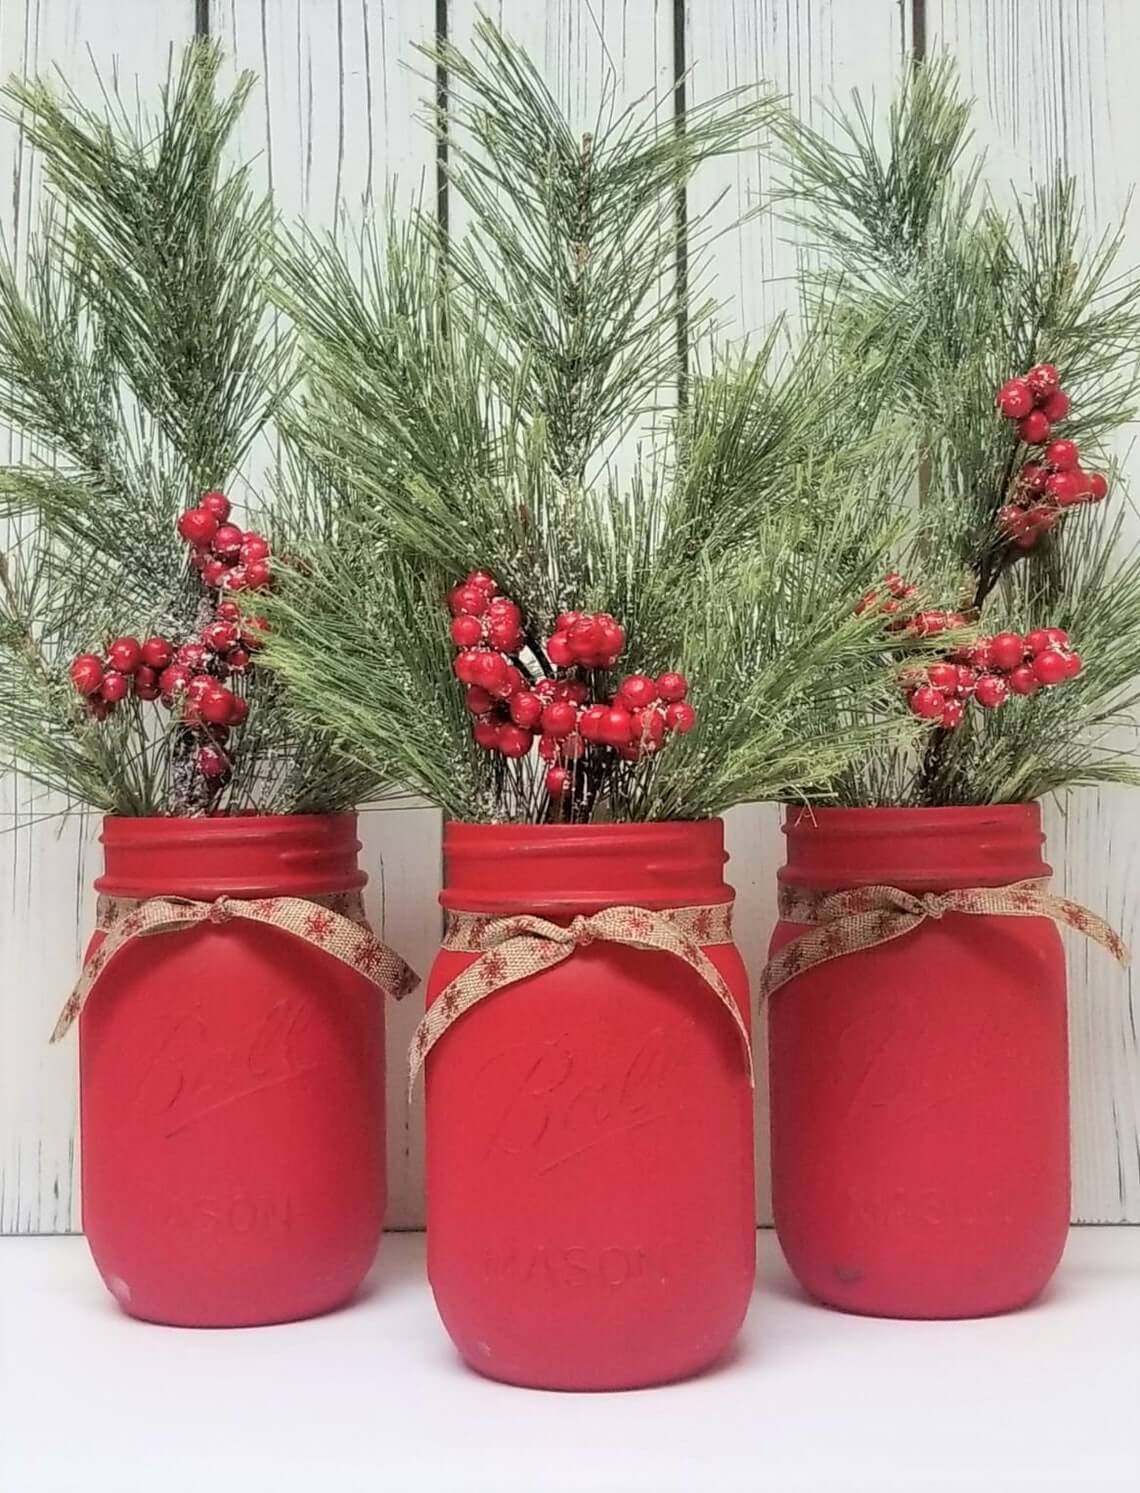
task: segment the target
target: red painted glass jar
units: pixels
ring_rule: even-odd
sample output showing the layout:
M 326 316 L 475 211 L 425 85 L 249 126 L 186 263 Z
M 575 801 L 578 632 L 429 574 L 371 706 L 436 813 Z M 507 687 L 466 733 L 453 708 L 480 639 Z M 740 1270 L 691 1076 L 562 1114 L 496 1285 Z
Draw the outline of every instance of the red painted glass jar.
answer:
M 427 1058 L 427 1200 L 429 1277 L 443 1322 L 467 1363 L 488 1376 L 531 1387 L 591 1390 L 637 1387 L 687 1376 L 716 1361 L 733 1341 L 746 1312 L 754 1280 L 755 1225 L 751 1087 L 739 1032 L 711 990 L 689 966 L 672 954 L 598 940 L 578 947 L 565 961 L 499 990 L 455 1020 Z M 445 837 L 445 909 L 495 915 L 530 913 L 561 923 L 617 905 L 659 909 L 729 903 L 721 822 L 560 827 L 448 824 Z M 735 946 L 726 942 L 705 948 L 748 1020 L 747 977 Z M 432 968 L 428 1004 L 478 955 L 444 949 Z
M 384 1014 L 381 996 L 359 973 L 285 932 L 243 919 L 132 940 L 111 959 L 80 1015 L 83 1222 L 93 1256 L 108 1288 L 127 1313 L 153 1321 L 186 1326 L 246 1326 L 308 1317 L 344 1303 L 358 1289 L 374 1258 L 381 1234 L 385 1197 L 384 1108 Z M 358 890 L 367 879 L 358 866 L 355 815 L 106 820 L 102 832 L 106 869 L 95 885 L 101 894 L 130 900 L 170 895 L 206 901 L 218 898 L 317 897 Z
M 946 913 L 895 940 L 816 965 L 772 993 L 769 1012 L 773 1207 L 783 1252 L 801 1284 L 820 1301 L 846 1310 L 891 1317 L 942 1318 L 981 1316 L 1012 1310 L 1033 1300 L 1050 1280 L 1065 1247 L 1070 1207 L 1066 973 L 1060 934 L 1048 919 Z M 882 883 L 916 893 L 996 886 L 1048 875 L 1037 804 L 980 807 L 787 810 L 787 863 L 778 878 L 789 887 L 822 892 Z M 782 921 L 772 937 L 772 954 L 805 929 Z

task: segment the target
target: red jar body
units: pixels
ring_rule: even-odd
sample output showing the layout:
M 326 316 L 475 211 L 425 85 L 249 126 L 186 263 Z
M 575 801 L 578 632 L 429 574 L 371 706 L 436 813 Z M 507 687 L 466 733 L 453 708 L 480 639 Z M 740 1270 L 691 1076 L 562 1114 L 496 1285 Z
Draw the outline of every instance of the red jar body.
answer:
M 892 1317 L 943 1318 L 982 1316 L 1015 1309 L 1033 1300 L 1050 1280 L 1065 1247 L 1070 1207 L 1066 978 L 1062 943 L 1052 921 L 950 913 L 884 945 L 833 959 L 798 975 L 771 996 L 769 1014 L 773 1208 L 781 1246 L 800 1283 L 819 1300 L 845 1310 Z M 788 809 L 785 826 L 789 854 L 780 881 L 821 892 L 878 883 L 918 892 L 1001 885 L 1047 874 L 1037 804 L 941 809 Z M 771 953 L 805 930 L 781 921 L 773 934 Z
M 429 1277 L 443 1322 L 467 1363 L 486 1375 L 530 1387 L 589 1390 L 636 1387 L 686 1376 L 714 1362 L 731 1343 L 746 1313 L 754 1278 L 755 1227 L 751 1089 L 739 1032 L 710 989 L 675 956 L 596 941 L 552 968 L 498 991 L 456 1021 L 427 1059 L 427 1192 Z M 733 895 L 723 881 L 723 826 L 714 821 L 623 826 L 447 826 L 444 904 L 448 909 L 505 915 L 525 911 L 559 923 L 615 905 L 661 908 L 722 903 Z M 734 945 L 706 948 L 748 1022 L 747 979 Z M 433 966 L 427 994 L 429 1004 L 476 956 L 444 949 Z
M 107 1286 L 128 1313 L 148 1320 L 184 1326 L 247 1326 L 307 1317 L 338 1306 L 354 1294 L 376 1256 L 385 1202 L 383 1004 L 374 986 L 336 960 L 281 930 L 237 919 L 131 941 L 110 961 L 80 1015 L 83 1222 L 93 1256 Z M 193 898 L 314 897 L 360 888 L 354 815 L 213 819 L 107 819 L 104 824 L 105 873 L 95 885 L 105 895 L 134 899 L 170 895 Z

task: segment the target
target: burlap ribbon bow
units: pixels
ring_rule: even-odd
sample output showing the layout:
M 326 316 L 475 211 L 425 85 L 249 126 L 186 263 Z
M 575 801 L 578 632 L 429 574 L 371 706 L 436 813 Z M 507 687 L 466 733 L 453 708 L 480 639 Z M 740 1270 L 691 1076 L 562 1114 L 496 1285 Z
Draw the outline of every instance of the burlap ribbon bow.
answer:
M 734 1022 L 745 1052 L 750 1081 L 755 1083 L 748 1029 L 727 984 L 702 947 L 732 943 L 731 903 L 653 911 L 633 906 L 614 906 L 589 916 L 577 916 L 566 926 L 530 914 L 499 918 L 459 912 L 448 915 L 443 947 L 456 952 L 478 952 L 479 956 L 435 998 L 416 1030 L 409 1054 L 409 1094 L 429 1052 L 444 1033 L 469 1009 L 494 993 L 569 958 L 576 949 L 599 940 L 641 949 L 669 952 L 697 973 Z
M 274 927 L 332 956 L 397 1000 L 415 988 L 419 978 L 396 953 L 378 940 L 367 923 L 359 893 L 345 893 L 313 898 L 277 897 L 247 900 L 224 897 L 208 902 L 176 897 L 157 897 L 145 900 L 99 897 L 96 928 L 105 936 L 85 960 L 79 980 L 65 1003 L 52 1034 L 52 1043 L 63 1037 L 78 1016 L 97 981 L 120 950 L 136 938 L 186 931 L 205 922 L 223 923 L 240 918 Z
M 1129 962 L 1129 952 L 1118 934 L 1103 920 L 1076 902 L 1049 893 L 1047 877 L 990 888 L 957 889 L 944 892 L 916 894 L 886 885 L 873 885 L 825 894 L 782 885 L 779 890 L 779 915 L 783 921 L 816 926 L 784 945 L 766 966 L 760 981 L 761 1001 L 794 977 L 823 962 L 891 941 L 912 931 L 927 919 L 939 919 L 947 913 L 1012 917 L 1044 917 L 1074 929 L 1109 951 L 1122 966 Z

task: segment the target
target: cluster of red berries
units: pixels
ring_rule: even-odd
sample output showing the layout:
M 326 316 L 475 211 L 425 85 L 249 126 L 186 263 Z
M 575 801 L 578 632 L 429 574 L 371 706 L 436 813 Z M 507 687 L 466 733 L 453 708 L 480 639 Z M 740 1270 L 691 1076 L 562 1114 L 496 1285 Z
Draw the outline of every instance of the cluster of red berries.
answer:
M 159 635 L 142 641 L 129 635 L 117 638 L 107 646 L 105 658 L 91 653 L 79 655 L 70 666 L 70 678 L 92 717 L 101 721 L 129 694 L 142 701 L 158 701 L 169 710 L 178 709 L 180 723 L 192 732 L 196 743 L 195 764 L 203 778 L 215 782 L 228 776 L 231 764 L 224 749 L 230 729 L 242 725 L 248 713 L 248 700 L 225 682 L 249 672 L 252 651 L 261 645 L 266 627 L 262 619 L 244 616 L 236 600 L 218 599 L 208 620 L 200 627 L 196 636 L 180 644 Z M 221 493 L 211 493 L 179 520 L 179 532 L 187 538 L 184 521 L 205 513 L 213 525 L 214 543 L 227 526 L 220 521 L 229 516 L 229 503 Z M 245 566 L 247 573 L 233 589 L 257 589 L 266 582 L 255 575 L 256 587 L 247 575 L 252 563 L 264 563 L 264 553 Z M 261 537 L 235 530 L 243 545 Z M 219 585 L 198 566 L 211 590 Z M 238 567 L 224 566 L 227 580 Z
M 917 586 L 904 580 L 897 572 L 890 572 L 883 581 L 884 590 L 873 589 L 864 595 L 857 604 L 855 610 L 858 616 L 871 609 L 890 619 L 886 624 L 887 630 L 922 637 L 935 636 L 939 633 L 966 625 L 966 618 L 960 613 L 938 609 L 914 610 L 914 604 L 919 592 Z
M 450 591 L 448 601 L 453 618 L 449 632 L 459 651 L 454 664 L 455 675 L 466 687 L 466 703 L 475 718 L 474 738 L 482 748 L 516 759 L 528 756 L 537 736 L 539 755 L 549 764 L 545 778 L 548 794 L 558 799 L 572 788 L 572 771 L 564 764 L 577 762 L 590 745 L 612 748 L 626 761 L 637 761 L 659 752 L 669 732 L 688 733 L 696 722 L 696 713 L 685 698 L 688 688 L 684 675 L 666 672 L 655 680 L 646 675 L 630 675 L 622 681 L 612 699 L 590 704 L 590 688 L 583 679 L 530 678 L 514 661 L 526 641 L 519 606 L 500 594 L 493 576 L 477 570 Z M 561 613 L 544 652 L 555 669 L 612 668 L 626 642 L 623 628 L 608 614 Z
M 961 724 L 967 704 L 971 699 L 979 706 L 990 711 L 1004 705 L 1010 694 L 1027 696 L 1075 677 L 1082 670 L 1081 656 L 1071 649 L 1068 635 L 1061 628 L 1043 628 L 1022 635 L 1006 632 L 981 640 L 920 671 L 909 671 L 903 682 L 908 691 L 908 704 L 914 715 L 937 722 L 949 730 Z
M 218 491 L 204 494 L 199 505 L 183 513 L 178 520 L 178 532 L 193 549 L 192 562 L 209 588 L 232 591 L 265 589 L 270 583 L 270 547 L 265 537 L 253 531 L 244 531 L 228 522 L 232 507 L 227 497 Z
M 1015 478 L 1007 502 L 998 513 L 999 523 L 1003 534 L 1021 549 L 1032 549 L 1040 535 L 1054 528 L 1066 509 L 1085 503 L 1102 501 L 1108 493 L 1108 482 L 1102 474 L 1082 471 L 1078 447 L 1071 439 L 1052 439 L 1053 426 L 1070 413 L 1070 399 L 1060 386 L 1058 370 L 1052 363 L 1038 364 L 1023 376 L 1007 381 L 996 394 L 997 407 L 1005 417 L 1016 422 L 1021 441 L 1044 447 L 1043 460 L 1026 462 Z

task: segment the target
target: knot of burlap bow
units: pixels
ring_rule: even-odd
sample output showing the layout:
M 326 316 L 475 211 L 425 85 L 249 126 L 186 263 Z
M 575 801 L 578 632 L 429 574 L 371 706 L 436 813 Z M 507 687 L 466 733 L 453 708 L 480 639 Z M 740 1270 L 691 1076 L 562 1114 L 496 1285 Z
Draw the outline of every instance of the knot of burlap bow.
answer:
M 393 951 L 376 938 L 367 922 L 359 892 L 309 898 L 273 897 L 246 900 L 222 896 L 210 902 L 170 896 L 140 900 L 110 897 L 99 897 L 96 928 L 104 936 L 85 961 L 79 979 L 61 1011 L 51 1038 L 54 1043 L 64 1036 L 81 1011 L 94 986 L 118 952 L 135 938 L 182 932 L 205 923 L 221 924 L 234 920 L 246 920 L 274 927 L 332 956 L 393 998 L 400 999 L 418 985 L 418 975 Z
M 474 952 L 480 955 L 433 1000 L 415 1033 L 409 1055 L 409 1093 L 413 1089 L 422 1064 L 437 1041 L 469 1009 L 496 992 L 569 958 L 577 949 L 598 941 L 670 953 L 696 972 L 733 1021 L 744 1048 L 750 1082 L 754 1082 L 750 1041 L 745 1021 L 724 979 L 703 947 L 731 943 L 731 903 L 653 911 L 633 906 L 614 906 L 588 916 L 576 916 L 565 926 L 533 915 L 494 917 L 458 912 L 449 914 L 442 947 L 455 952 Z
M 1129 962 L 1129 952 L 1118 934 L 1103 920 L 1074 901 L 1049 893 L 1047 877 L 995 887 L 956 889 L 943 892 L 913 893 L 886 885 L 874 885 L 827 893 L 781 885 L 779 892 L 779 916 L 785 922 L 813 925 L 810 930 L 785 944 L 769 962 L 760 980 L 761 1001 L 799 974 L 823 962 L 891 941 L 912 931 L 927 919 L 939 920 L 948 913 L 1012 917 L 1044 917 L 1071 928 L 1105 948 L 1124 966 Z

